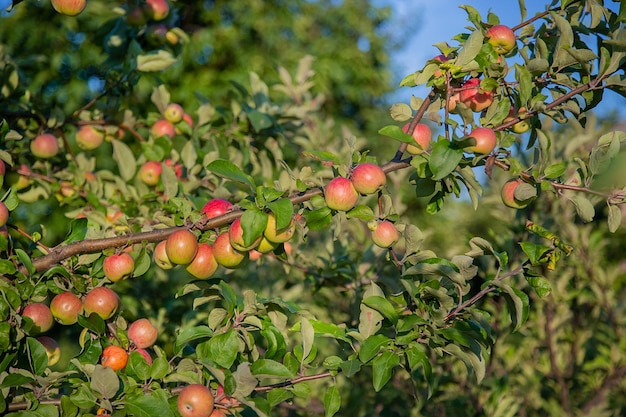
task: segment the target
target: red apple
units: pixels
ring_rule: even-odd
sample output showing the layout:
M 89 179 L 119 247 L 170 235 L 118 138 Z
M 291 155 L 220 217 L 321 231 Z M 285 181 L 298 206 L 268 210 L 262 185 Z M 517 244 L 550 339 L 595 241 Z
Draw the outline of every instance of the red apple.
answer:
M 277 229 L 275 215 L 269 212 L 266 227 L 264 231 L 264 236 L 269 242 L 274 243 L 282 243 L 287 241 L 291 239 L 295 233 L 296 225 L 295 220 L 292 218 L 290 222 L 286 227 L 281 229 Z M 260 252 L 267 253 L 262 251 Z
M 0 202 L 0 227 L 3 227 L 8 221 L 9 215 L 9 211 L 5 204 L 2 202 Z
M 158 138 L 162 136 L 166 136 L 172 139 L 176 134 L 175 128 L 173 124 L 169 121 L 164 119 L 160 119 L 155 122 L 151 127 L 150 132 L 153 138 Z
M 112 290 L 106 287 L 96 287 L 87 293 L 84 299 L 83 306 L 85 315 L 89 316 L 94 313 L 100 316 L 103 320 L 107 320 L 113 317 L 118 312 L 120 305 L 120 300 L 118 295 Z
M 144 349 L 136 349 L 135 352 L 136 352 L 143 356 L 143 357 L 150 366 L 153 362 L 152 358 L 148 351 Z
M 83 309 L 83 303 L 78 296 L 71 292 L 64 292 L 54 296 L 50 304 L 50 309 L 53 316 L 58 323 L 65 325 L 70 325 L 76 323 L 78 319 L 78 315 L 82 313 Z
M 246 252 L 257 247 L 261 240 L 261 236 L 259 236 L 253 241 L 248 245 L 245 245 L 243 235 L 244 231 L 241 225 L 241 219 L 237 218 L 230 226 L 228 230 L 229 237 L 231 246 L 237 251 Z
M 178 179 L 181 179 L 182 177 L 183 172 L 183 168 L 182 164 L 178 163 L 176 163 L 170 158 L 169 158 L 164 161 L 165 165 L 173 169 L 175 174 Z
M 182 120 L 185 113 L 181 105 L 175 103 L 171 103 L 166 106 L 163 114 L 166 120 L 174 124 Z
M 447 104 L 448 108 L 448 112 L 453 113 L 457 112 L 456 111 L 457 105 L 460 101 L 460 93 L 456 92 L 448 98 Z
M 165 248 L 167 256 L 172 263 L 185 265 L 191 263 L 197 252 L 198 244 L 196 235 L 187 229 L 180 229 L 171 234 L 167 239 Z
M 159 182 L 162 171 L 162 167 L 161 162 L 155 161 L 146 161 L 142 166 L 137 174 L 140 180 L 144 182 L 147 185 L 152 186 L 156 186 Z
M 408 144 L 407 148 L 407 152 L 414 155 L 423 153 L 425 151 L 429 149 L 432 138 L 432 133 L 430 128 L 427 124 L 418 123 L 412 133 L 412 135 L 416 142 L 418 146 Z M 408 134 L 409 126 L 411 124 L 405 124 L 402 129 L 404 133 Z
M 169 259 L 166 252 L 166 240 L 159 242 L 155 247 L 154 253 L 153 255 L 155 263 L 162 269 L 166 270 L 171 269 L 175 266 Z
M 137 348 L 144 349 L 152 346 L 156 342 L 158 335 L 158 330 L 147 318 L 142 318 L 135 321 L 128 327 L 127 334 L 129 339 Z
M 79 14 L 83 11 L 86 6 L 86 0 L 51 0 L 52 5 L 55 10 L 59 13 L 69 16 L 75 16 Z
M 343 177 L 336 177 L 327 184 L 324 191 L 324 195 L 327 206 L 332 210 L 347 211 L 351 210 L 356 204 L 360 195 L 356 190 L 350 179 Z
M 232 247 L 228 233 L 219 234 L 213 244 L 213 255 L 218 263 L 224 267 L 233 269 L 243 265 L 248 256 L 248 252 L 241 252 L 237 251 Z
M 486 31 L 485 36 L 488 40 L 488 43 L 492 45 L 495 51 L 499 54 L 506 54 L 514 48 L 516 41 L 515 35 L 512 29 L 507 26 L 503 25 L 494 25 Z
M 213 254 L 213 247 L 207 243 L 200 243 L 193 261 L 185 268 L 190 274 L 199 279 L 205 279 L 210 277 L 215 273 L 219 266 Z
M 104 142 L 105 134 L 104 130 L 98 127 L 90 125 L 82 125 L 76 133 L 76 140 L 79 147 L 84 150 L 92 150 L 96 149 Z
M 45 348 L 48 359 L 48 366 L 50 367 L 55 365 L 60 360 L 61 354 L 60 346 L 56 340 L 48 336 L 41 336 L 37 338 L 37 339 Z
M 33 336 L 47 331 L 51 329 L 54 323 L 54 320 L 51 312 L 48 306 L 42 303 L 30 303 L 22 311 L 22 317 L 29 317 L 33 321 L 33 325 L 29 331 L 29 335 Z
M 206 386 L 199 384 L 192 384 L 184 387 L 179 394 L 177 401 L 177 408 L 182 417 L 210 417 L 214 409 L 214 398 L 212 393 Z
M 476 144 L 465 148 L 467 152 L 472 152 L 476 154 L 488 154 L 492 152 L 495 148 L 497 144 L 497 138 L 495 133 L 492 129 L 479 127 L 471 131 L 471 133 L 466 137 L 471 137 L 475 139 Z
M 203 207 L 201 211 L 206 215 L 208 219 L 214 218 L 224 214 L 232 209 L 233 205 L 229 201 L 222 199 L 216 198 L 218 199 L 213 199 L 207 202 Z
M 476 78 L 471 78 L 464 83 L 460 92 L 460 100 L 474 112 L 479 112 L 487 108 L 492 104 L 494 96 L 493 92 L 489 91 L 485 91 L 480 88 L 480 79 Z
M 125 368 L 128 362 L 128 352 L 120 346 L 110 345 L 104 349 L 100 358 L 101 365 L 104 367 L 108 367 L 116 371 Z
M 501 199 L 505 205 L 511 208 L 519 209 L 523 208 L 527 206 L 534 200 L 534 196 L 525 200 L 521 200 L 515 197 L 515 190 L 521 185 L 526 183 L 522 180 L 518 178 L 516 179 L 511 179 L 505 183 L 501 190 Z
M 146 0 L 145 11 L 145 15 L 152 20 L 159 21 L 164 19 L 168 16 L 169 12 L 169 3 L 165 0 Z
M 117 282 L 131 276 L 134 269 L 134 259 L 127 253 L 121 253 L 115 254 L 106 257 L 103 262 L 103 269 L 106 277 L 113 282 Z
M 59 150 L 59 146 L 57 138 L 51 134 L 41 134 L 34 138 L 30 145 L 30 148 L 33 155 L 38 158 L 47 159 L 56 156 Z
M 0 159 L 0 176 L 4 176 L 6 172 L 6 166 L 5 162 Z
M 386 248 L 390 247 L 397 242 L 399 238 L 399 234 L 393 223 L 389 221 L 385 220 L 379 223 L 375 224 L 372 230 L 372 241 L 378 246 L 382 248 Z
M 376 192 L 381 189 L 386 183 L 386 176 L 383 170 L 378 165 L 371 163 L 362 163 L 355 167 L 353 170 L 351 179 L 355 189 L 361 194 L 371 194 Z

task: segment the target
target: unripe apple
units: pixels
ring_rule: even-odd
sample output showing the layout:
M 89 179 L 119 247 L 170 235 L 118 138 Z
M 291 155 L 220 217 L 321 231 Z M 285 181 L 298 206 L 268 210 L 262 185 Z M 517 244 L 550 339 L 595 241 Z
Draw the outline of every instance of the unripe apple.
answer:
M 174 125 L 169 121 L 165 119 L 160 119 L 155 122 L 152 126 L 150 130 L 152 137 L 157 138 L 162 136 L 166 136 L 171 139 L 175 137 L 176 133 Z
M 199 279 L 206 279 L 210 277 L 215 273 L 219 266 L 213 254 L 213 249 L 211 245 L 207 243 L 200 243 L 193 261 L 185 268 L 190 274 Z
M 113 282 L 117 282 L 131 276 L 134 269 L 134 259 L 127 253 L 121 253 L 115 254 L 106 257 L 103 262 L 103 269 L 106 277 Z
M 325 201 L 328 207 L 333 210 L 348 211 L 354 207 L 358 201 L 359 195 L 350 179 L 343 177 L 336 177 L 329 182 L 326 186 L 324 192 Z
M 152 346 L 156 341 L 158 337 L 158 330 L 147 318 L 142 318 L 135 321 L 128 327 L 127 334 L 130 341 L 138 348 L 144 349 Z
M 42 303 L 30 303 L 22 311 L 22 317 L 29 317 L 33 321 L 33 325 L 29 331 L 29 335 L 33 336 L 47 331 L 51 329 L 54 323 L 54 320 L 51 312 L 48 306 Z
M 177 408 L 182 417 L 210 417 L 210 416 L 214 410 L 214 398 L 212 393 L 206 386 L 199 384 L 192 384 L 184 387 L 179 394 L 177 401 Z
M 151 356 L 147 350 L 143 349 L 136 349 L 135 352 L 136 352 L 143 356 L 146 361 L 149 364 L 147 365 L 152 365 L 153 361 Z
M 161 162 L 155 161 L 146 161 L 141 167 L 137 175 L 141 181 L 150 186 L 156 186 L 159 182 L 162 171 L 162 167 Z
M 30 145 L 30 148 L 33 155 L 38 158 L 47 159 L 56 156 L 59 150 L 59 146 L 57 138 L 51 134 L 41 134 L 34 138 Z
M 59 13 L 69 16 L 75 16 L 79 14 L 83 11 L 86 6 L 86 0 L 51 0 L 52 5 L 55 10 Z
M 485 32 L 485 36 L 488 40 L 488 43 L 492 45 L 495 51 L 499 54 L 506 54 L 514 48 L 516 41 L 515 35 L 512 29 L 507 26 L 503 25 L 494 25 Z
M 218 263 L 219 264 L 227 268 L 233 269 L 242 266 L 244 262 L 248 257 L 248 252 L 239 252 L 232 247 L 228 233 L 219 234 L 213 244 L 213 255 Z
M 104 130 L 98 127 L 90 125 L 84 125 L 80 127 L 76 133 L 76 141 L 79 147 L 84 150 L 92 150 L 96 149 L 104 142 L 105 134 Z
M 208 219 L 214 218 L 224 214 L 232 209 L 233 205 L 229 201 L 222 199 L 216 198 L 218 199 L 213 199 L 207 202 L 203 207 L 201 211 L 206 215 Z
M 3 227 L 8 221 L 9 215 L 9 211 L 5 204 L 4 203 L 0 201 L 0 227 Z
M 418 123 L 412 133 L 412 135 L 416 142 L 419 146 L 408 144 L 407 148 L 407 152 L 414 155 L 420 154 L 427 150 L 430 146 L 432 138 L 432 133 L 430 128 L 427 124 Z M 402 128 L 403 132 L 409 134 L 408 132 L 410 124 L 406 123 Z
M 282 243 L 287 241 L 291 239 L 295 232 L 296 227 L 295 220 L 292 218 L 288 225 L 284 228 L 277 230 L 275 214 L 269 212 L 266 227 L 263 234 L 266 239 L 270 242 L 275 243 Z
M 61 324 L 66 325 L 71 325 L 77 322 L 79 313 L 80 315 L 83 310 L 83 303 L 78 296 L 71 292 L 64 292 L 54 296 L 50 304 L 50 310 L 55 320 Z
M 476 78 L 471 78 L 464 83 L 460 92 L 460 100 L 474 112 L 480 112 L 488 107 L 492 104 L 494 97 L 493 92 L 480 89 L 480 79 Z
M 110 345 L 105 348 L 102 353 L 100 358 L 100 362 L 103 367 L 108 367 L 116 371 L 120 370 L 126 367 L 128 360 L 128 352 L 120 346 Z
M 526 183 L 522 180 L 518 178 L 516 179 L 511 179 L 505 183 L 501 190 L 501 199 L 505 205 L 511 208 L 519 209 L 523 208 L 527 206 L 534 200 L 534 196 L 530 198 L 523 200 L 516 198 L 515 193 L 516 189 L 520 186 Z
M 171 269 L 175 266 L 169 259 L 166 252 L 166 240 L 159 242 L 155 247 L 154 253 L 153 255 L 155 263 L 162 269 L 167 270 Z
M 164 116 L 166 120 L 174 124 L 182 120 L 184 115 L 184 110 L 181 105 L 175 103 L 171 103 L 166 106 L 164 112 Z
M 260 243 L 255 250 L 250 251 L 250 260 L 257 260 L 260 255 L 274 251 L 278 247 L 279 243 L 273 242 L 267 239 L 267 237 L 263 236 Z M 255 252 L 254 257 L 252 252 Z
M 385 220 L 374 225 L 372 231 L 372 241 L 378 246 L 382 248 L 388 248 L 397 242 L 399 238 L 399 234 L 393 223 L 387 220 Z
M 353 170 L 351 179 L 355 189 L 361 194 L 371 194 L 376 192 L 383 188 L 386 183 L 386 176 L 383 170 L 378 165 L 371 163 L 362 163 L 355 167 Z
M 471 133 L 467 136 L 474 138 L 476 144 L 465 148 L 467 152 L 472 152 L 478 154 L 488 154 L 492 152 L 495 148 L 497 144 L 497 138 L 495 132 L 491 129 L 482 127 L 478 127 L 471 131 Z
M 527 132 L 530 128 L 530 122 L 527 120 L 521 120 L 512 126 L 511 129 L 515 133 L 521 134 Z M 509 115 L 505 118 L 503 122 L 506 123 L 511 121 L 515 119 L 517 115 L 514 107 L 510 107 Z M 523 116 L 526 112 L 526 107 L 521 107 L 518 112 L 519 116 Z
M 113 317 L 118 312 L 120 305 L 120 300 L 118 295 L 112 290 L 106 287 L 96 287 L 88 292 L 84 299 L 83 306 L 85 315 L 89 316 L 94 313 L 100 316 L 103 320 L 107 320 Z
M 164 19 L 168 16 L 169 12 L 169 3 L 165 0 L 146 0 L 145 11 L 145 15 L 152 20 L 159 21 Z
M 261 240 L 261 236 L 259 236 L 253 241 L 248 245 L 245 245 L 243 235 L 244 231 L 241 225 L 241 219 L 237 218 L 229 227 L 228 232 L 231 245 L 236 251 L 246 252 L 257 247 Z
M 198 245 L 196 235 L 187 229 L 180 229 L 171 234 L 167 239 L 165 248 L 167 256 L 172 263 L 185 265 L 191 263 L 197 253 Z
M 45 347 L 48 360 L 48 366 L 50 367 L 55 365 L 60 360 L 61 354 L 60 346 L 56 340 L 48 336 L 41 336 L 36 339 Z

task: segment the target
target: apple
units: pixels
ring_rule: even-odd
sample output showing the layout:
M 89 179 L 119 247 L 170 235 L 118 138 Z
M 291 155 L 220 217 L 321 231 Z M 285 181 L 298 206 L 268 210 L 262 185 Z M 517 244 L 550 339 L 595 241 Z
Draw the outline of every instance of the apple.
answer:
M 137 348 L 144 349 L 152 346 L 156 342 L 158 335 L 158 330 L 147 318 L 142 318 L 135 321 L 128 327 L 127 334 L 129 339 Z
M 0 176 L 4 176 L 6 173 L 6 166 L 5 162 L 0 159 Z
M 79 14 L 83 11 L 86 6 L 86 0 L 51 0 L 52 5 L 55 10 L 59 13 L 69 16 L 75 16 Z
M 485 32 L 485 38 L 487 38 L 489 43 L 494 49 L 498 54 L 506 54 L 511 51 L 514 47 L 516 43 L 515 35 L 512 29 L 507 26 L 503 25 L 494 25 Z
M 233 269 L 243 265 L 244 261 L 248 258 L 248 252 L 240 252 L 234 249 L 231 244 L 230 241 L 229 233 L 223 233 L 218 235 L 213 245 L 213 255 L 218 263 L 219 264 L 227 268 Z
M 12 170 L 6 174 L 6 183 L 17 191 L 27 188 L 32 182 L 30 178 L 26 175 L 24 173 L 30 174 L 32 172 L 28 166 L 23 164 L 16 170 Z
M 166 240 L 163 240 L 156 245 L 154 251 L 153 257 L 156 264 L 162 269 L 167 270 L 171 269 L 175 266 L 170 260 L 166 252 Z
M 474 112 L 480 112 L 488 107 L 492 104 L 494 96 L 493 92 L 480 89 L 480 79 L 476 78 L 471 78 L 464 83 L 460 92 L 460 101 L 462 102 Z
M 281 229 L 277 229 L 275 215 L 269 212 L 266 226 L 263 235 L 269 242 L 274 243 L 282 243 L 287 241 L 291 239 L 295 232 L 296 226 L 295 219 L 292 218 L 288 225 Z
M 5 204 L 4 203 L 0 201 L 0 227 L 3 227 L 8 221 L 9 215 L 9 211 Z
M 120 307 L 120 298 L 114 291 L 106 287 L 96 287 L 88 292 L 83 301 L 84 313 L 88 316 L 94 313 L 100 316 L 103 320 L 107 320 L 113 317 L 118 311 Z
M 165 165 L 173 169 L 175 174 L 178 179 L 181 179 L 182 177 L 183 172 L 183 168 L 182 164 L 178 163 L 176 163 L 170 158 L 169 158 L 164 161 Z
M 128 352 L 120 346 L 110 345 L 105 348 L 102 353 L 100 358 L 100 362 L 103 367 L 108 367 L 116 371 L 125 368 L 128 362 Z
M 146 161 L 141 167 L 137 175 L 141 181 L 150 186 L 156 186 L 159 182 L 162 171 L 162 167 L 161 162 L 155 161 Z
M 210 416 L 214 410 L 214 398 L 212 393 L 206 386 L 199 384 L 192 384 L 184 387 L 179 394 L 177 401 L 177 408 L 182 417 L 210 417 Z
M 449 97 L 447 103 L 447 108 L 449 113 L 451 113 L 455 114 L 456 112 L 457 105 L 460 101 L 460 92 L 456 92 Z
M 145 19 L 144 12 L 142 7 L 136 6 L 129 10 L 126 15 L 126 21 L 129 25 L 136 26 L 141 26 L 145 24 Z
M 174 264 L 181 264 L 185 265 L 192 262 L 197 252 L 198 246 L 196 235 L 187 229 L 180 229 L 171 234 L 167 239 L 165 249 L 168 259 Z
M 350 179 L 343 177 L 336 177 L 327 184 L 324 191 L 325 200 L 328 207 L 333 210 L 348 211 L 355 206 L 359 198 L 359 194 L 352 183 Z
M 45 348 L 48 359 L 48 366 L 54 366 L 60 360 L 61 354 L 60 346 L 56 340 L 48 336 L 41 336 L 37 338 L 37 339 Z
M 143 356 L 146 361 L 149 364 L 147 365 L 152 365 L 153 361 L 151 356 L 147 350 L 143 349 L 136 349 L 135 352 L 136 352 Z
M 187 123 L 191 129 L 192 128 L 193 128 L 194 123 L 192 118 L 190 114 L 184 113 L 183 115 L 182 122 Z M 182 132 L 177 126 L 176 128 L 176 132 L 179 134 L 183 133 Z
M 470 134 L 466 137 L 471 137 L 475 139 L 475 145 L 469 146 L 465 148 L 467 152 L 472 152 L 476 154 L 488 154 L 492 152 L 495 148 L 497 144 L 497 138 L 495 133 L 492 129 L 481 127 L 479 127 L 472 130 Z
M 372 241 L 378 246 L 382 248 L 388 248 L 397 242 L 399 238 L 399 234 L 393 223 L 387 220 L 382 221 L 373 225 L 372 232 Z
M 56 321 L 63 325 L 71 325 L 77 322 L 79 313 L 80 315 L 83 310 L 83 303 L 78 296 L 71 292 L 65 292 L 55 295 L 50 304 L 50 309 L 53 316 Z
M 233 204 L 226 200 L 217 198 L 218 199 L 213 199 L 207 202 L 203 207 L 201 211 L 206 215 L 208 219 L 214 218 L 224 214 L 232 209 Z
M 166 136 L 171 139 L 175 137 L 176 133 L 174 125 L 169 121 L 165 119 L 160 119 L 155 122 L 152 126 L 150 130 L 152 137 L 157 138 L 164 136 Z
M 359 194 L 372 194 L 383 188 L 386 183 L 386 176 L 383 170 L 378 165 L 371 163 L 362 163 L 355 167 L 352 172 L 352 183 Z
M 169 3 L 165 0 L 146 0 L 146 3 L 144 11 L 145 15 L 149 18 L 156 21 L 164 20 L 168 16 L 169 12 Z
M 57 139 L 54 135 L 50 134 L 41 134 L 34 138 L 30 145 L 30 148 L 33 155 L 38 158 L 47 159 L 56 156 L 59 150 L 59 144 Z
M 213 254 L 213 247 L 207 243 L 200 243 L 193 261 L 185 268 L 190 274 L 199 279 L 206 279 L 210 277 L 215 273 L 219 266 Z
M 153 24 L 148 26 L 145 32 L 145 37 L 150 45 L 159 47 L 163 45 L 166 40 L 168 29 L 164 24 Z
M 105 134 L 104 130 L 98 127 L 90 125 L 83 125 L 77 130 L 76 135 L 76 141 L 79 147 L 84 150 L 92 150 L 96 149 L 104 142 Z
M 166 106 L 164 112 L 164 116 L 166 120 L 174 124 L 182 120 L 185 113 L 181 105 L 175 103 L 171 103 Z
M 516 179 L 512 179 L 506 182 L 503 186 L 501 190 L 501 199 L 505 205 L 511 208 L 519 209 L 524 208 L 530 204 L 534 200 L 534 196 L 530 198 L 524 200 L 520 200 L 515 197 L 515 190 L 521 185 L 526 183 L 522 180 L 518 178 Z
M 430 146 L 432 138 L 432 133 L 430 128 L 427 124 L 418 123 L 412 133 L 412 135 L 416 142 L 419 146 L 408 144 L 407 148 L 407 152 L 414 155 L 420 154 L 427 150 Z M 410 134 L 408 132 L 410 124 L 405 124 L 402 129 L 404 133 Z
M 106 257 L 103 262 L 103 269 L 106 277 L 113 282 L 117 282 L 131 276 L 134 269 L 134 259 L 127 253 L 121 253 L 115 254 Z
M 519 134 L 527 132 L 530 128 L 530 123 L 527 119 L 523 119 L 515 124 L 510 128 L 513 132 Z M 516 112 L 514 107 L 511 107 L 508 116 L 504 119 L 504 123 L 510 122 L 516 118 Z M 519 116 L 523 117 L 523 116 L 527 111 L 525 107 L 520 107 L 518 112 Z
M 42 303 L 33 303 L 26 305 L 22 312 L 22 317 L 29 317 L 33 321 L 33 325 L 29 331 L 29 335 L 33 336 L 47 331 L 51 329 L 54 323 L 54 320 L 51 312 L 48 306 Z

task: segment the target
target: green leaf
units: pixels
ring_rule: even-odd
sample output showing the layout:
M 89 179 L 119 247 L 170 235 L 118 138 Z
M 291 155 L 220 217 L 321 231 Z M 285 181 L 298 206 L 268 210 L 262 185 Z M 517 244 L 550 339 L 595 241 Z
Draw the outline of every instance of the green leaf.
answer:
M 544 260 L 545 254 L 549 251 L 553 249 L 547 246 L 530 242 L 519 242 L 520 246 L 528 258 L 532 265 L 537 265 L 541 264 Z
M 184 346 L 192 341 L 202 339 L 208 339 L 213 335 L 213 331 L 207 326 L 196 326 L 192 327 L 187 327 L 182 330 L 178 335 L 176 339 L 175 346 L 175 351 L 178 351 L 184 347 Z
M 485 375 L 486 365 L 484 360 L 482 357 L 471 351 L 463 349 L 456 345 L 450 344 L 445 347 L 445 351 L 454 356 L 462 360 L 465 364 L 469 372 L 473 371 L 477 381 L 479 383 L 482 381 Z
M 255 377 L 262 378 L 273 378 L 277 377 L 282 378 L 291 378 L 295 375 L 284 365 L 276 361 L 268 359 L 261 359 L 256 361 L 250 366 L 250 370 Z
M 72 220 L 69 227 L 70 227 L 68 234 L 64 241 L 64 243 L 68 244 L 73 242 L 80 241 L 84 240 L 86 236 L 88 228 L 88 218 L 78 218 Z
M 125 405 L 129 414 L 135 417 L 151 417 L 155 416 L 164 417 L 173 417 L 175 416 L 166 400 L 156 397 L 152 394 L 145 394 L 137 397 L 127 400 Z
M 450 148 L 450 142 L 443 140 L 438 140 L 433 146 L 432 152 L 428 164 L 433 174 L 433 180 L 440 180 L 444 178 L 454 171 L 463 157 L 463 150 L 455 149 Z
M 513 331 L 517 331 L 528 318 L 529 310 L 529 298 L 525 293 L 499 281 L 493 280 L 492 284 L 502 290 L 505 299 L 507 303 L 513 328 Z
M 294 394 L 290 391 L 283 388 L 275 388 L 269 391 L 267 395 L 267 399 L 271 407 L 273 407 L 283 402 L 293 398 Z
M 519 82 L 519 86 L 518 90 L 520 95 L 519 98 L 521 105 L 527 107 L 530 99 L 532 95 L 532 91 L 534 84 L 532 80 L 532 75 L 529 69 L 522 65 L 515 64 L 515 79 Z
M 138 377 L 139 379 L 144 381 L 148 380 L 151 376 L 151 365 L 147 363 L 145 357 L 141 354 L 135 351 L 131 351 L 129 355 L 129 359 L 128 363 L 126 367 L 126 372 L 131 373 Z
M 79 414 L 79 409 L 71 400 L 67 395 L 63 395 L 60 400 L 60 405 L 61 417 L 75 417 Z
M 460 51 L 458 55 L 456 60 L 456 64 L 462 67 L 464 67 L 471 63 L 476 57 L 480 51 L 482 47 L 484 39 L 483 34 L 478 30 L 474 30 L 470 35 L 466 41 L 463 47 Z
M 577 194 L 570 199 L 570 200 L 574 205 L 577 213 L 583 222 L 591 222 L 595 215 L 595 209 L 591 201 L 585 197 L 579 194 Z
M 213 336 L 209 341 L 198 344 L 196 351 L 201 358 L 204 357 L 211 360 L 221 367 L 228 369 L 231 367 L 237 357 L 239 350 L 238 336 L 235 330 L 231 329 L 227 331 L 227 332 Z
M 137 163 L 133 154 L 129 147 L 124 143 L 119 140 L 112 140 L 113 150 L 113 158 L 117 164 L 120 174 L 124 181 L 128 181 L 135 177 L 136 167 Z
M 561 176 L 565 173 L 567 167 L 567 163 L 564 161 L 557 163 L 548 166 L 544 171 L 544 175 L 548 178 L 553 179 L 557 178 Z
M 305 211 L 304 215 L 306 222 L 307 227 L 312 231 L 320 230 L 325 228 L 329 226 L 331 222 L 332 218 L 332 214 L 331 209 L 326 206 L 315 210 Z
M 367 222 L 376 218 L 374 212 L 369 206 L 365 205 L 358 205 L 346 213 L 347 218 L 351 219 L 352 218 L 356 218 L 362 221 Z
M 393 373 L 393 368 L 399 364 L 400 360 L 399 356 L 393 352 L 385 351 L 372 362 L 373 372 L 373 383 L 375 391 L 379 392 L 390 379 Z
M 160 50 L 155 52 L 151 52 L 147 54 L 137 56 L 137 64 L 136 66 L 137 70 L 144 72 L 153 72 L 165 70 L 177 61 L 170 52 L 164 50 Z
M 254 130 L 257 132 L 270 127 L 274 125 L 274 121 L 272 117 L 267 114 L 261 112 L 257 110 L 254 110 L 247 112 L 248 119 L 249 119 Z
M 120 388 L 120 381 L 115 371 L 109 367 L 104 367 L 99 364 L 95 366 L 92 376 L 90 384 L 91 389 L 101 394 L 105 399 L 112 399 Z M 136 355 L 140 355 L 138 353 L 134 352 Z
M 344 375 L 349 378 L 353 376 L 360 371 L 362 365 L 360 361 L 356 360 L 347 360 L 342 363 L 340 367 Z
M 341 404 L 341 399 L 340 392 L 334 384 L 326 390 L 323 400 L 325 409 L 325 417 L 331 417 L 335 415 L 339 411 Z
M 27 340 L 29 351 L 30 360 L 32 365 L 32 370 L 34 374 L 42 376 L 48 365 L 48 358 L 45 347 L 35 338 L 31 337 L 28 337 Z
M 210 163 L 206 168 L 209 171 L 218 176 L 247 185 L 254 191 L 256 187 L 255 183 L 253 179 L 250 175 L 246 174 L 237 166 L 230 161 L 218 159 Z
M 280 230 L 288 227 L 293 219 L 294 208 L 292 202 L 287 198 L 282 198 L 271 202 L 266 205 L 269 210 L 273 213 L 276 219 L 276 229 Z
M 103 335 L 105 331 L 105 323 L 103 319 L 96 313 L 92 313 L 87 317 L 83 315 L 78 315 L 78 322 L 81 326 L 90 330 L 99 335 Z
M 389 125 L 382 128 L 377 132 L 380 134 L 389 137 L 398 141 L 411 144 L 415 144 L 415 139 L 410 135 L 404 133 L 400 127 L 395 125 Z
M 622 213 L 620 207 L 615 205 L 610 204 L 608 207 L 608 227 L 610 232 L 613 233 L 617 231 L 621 224 L 622 220 Z
M 243 230 L 243 236 L 244 246 L 251 246 L 255 240 L 262 236 L 267 224 L 267 214 L 259 210 L 246 210 L 241 217 L 241 226 Z
M 0 385 L 0 388 L 24 386 L 35 382 L 35 377 L 26 370 L 20 370 L 21 373 L 11 373 L 6 376 Z M 22 374 L 26 372 L 28 374 Z
M 369 337 L 362 342 L 359 352 L 359 358 L 362 363 L 367 363 L 379 353 L 381 348 L 389 344 L 391 340 L 388 337 L 381 334 L 373 335 Z
M 535 290 L 538 295 L 543 298 L 551 293 L 552 289 L 550 282 L 543 276 L 527 273 L 526 272 L 525 277 L 527 281 Z
M 303 317 L 302 316 L 301 321 L 300 331 L 302 340 L 302 356 L 303 360 L 308 357 L 310 353 L 314 343 L 314 339 L 315 333 L 314 329 L 312 325 L 307 318 Z
M 398 320 L 398 314 L 395 310 L 393 306 L 386 298 L 379 296 L 371 296 L 364 299 L 363 302 L 367 306 L 372 308 L 380 313 L 388 319 L 395 325 L 397 324 Z
M 36 270 L 29 255 L 22 249 L 16 247 L 15 252 L 15 253 L 19 260 L 20 264 L 22 264 L 27 270 L 30 275 L 35 274 Z

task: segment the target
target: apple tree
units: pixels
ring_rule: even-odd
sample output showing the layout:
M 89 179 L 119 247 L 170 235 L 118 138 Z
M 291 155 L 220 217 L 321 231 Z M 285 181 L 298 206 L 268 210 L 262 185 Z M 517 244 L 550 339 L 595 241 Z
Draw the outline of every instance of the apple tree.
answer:
M 371 34 L 387 15 L 367 2 L 172 2 L 157 0 L 119 2 L 115 6 L 95 0 L 55 0 L 48 4 L 14 1 L 0 29 L 0 273 L 0 412 L 10 416 L 110 416 L 431 415 L 620 415 L 626 408 L 623 396 L 625 329 L 622 213 L 626 187 L 623 171 L 625 133 L 592 112 L 609 94 L 626 97 L 626 7 L 595 1 L 557 0 L 530 12 L 520 0 L 520 24 L 464 6 L 469 24 L 452 39 L 435 44 L 439 52 L 401 82 L 402 87 L 424 87 L 427 93 L 379 113 L 375 95 L 384 95 L 387 75 L 383 42 Z M 27 21 L 32 31 L 12 30 Z M 246 42 L 244 55 L 231 50 Z M 345 38 L 332 36 L 350 27 Z M 293 37 L 295 46 L 280 48 Z

